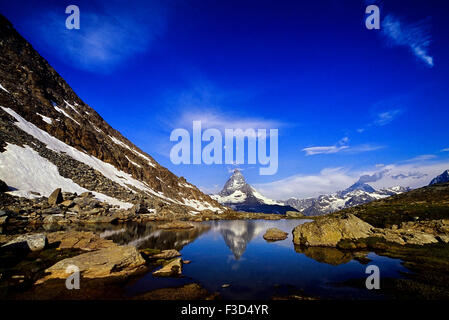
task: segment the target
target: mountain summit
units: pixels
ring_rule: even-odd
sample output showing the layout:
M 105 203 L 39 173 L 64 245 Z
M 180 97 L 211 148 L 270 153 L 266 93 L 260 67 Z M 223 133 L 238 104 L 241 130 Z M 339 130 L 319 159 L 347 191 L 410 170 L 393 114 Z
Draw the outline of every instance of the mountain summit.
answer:
M 429 184 L 430 185 L 441 183 L 449 182 L 449 170 L 444 171 L 444 172 L 433 179 L 431 181 Z
M 211 197 L 219 202 L 219 203 L 232 208 L 235 210 L 251 212 L 272 213 L 284 214 L 288 211 L 297 211 L 291 207 L 265 197 L 261 194 L 253 187 L 247 183 L 243 175 L 240 170 L 236 169 L 226 183 L 221 191 L 216 195 L 212 195 Z
M 195 215 L 205 210 L 220 213 L 228 210 L 181 177 L 177 176 L 157 163 L 151 156 L 141 150 L 111 126 L 94 110 L 78 97 L 66 82 L 13 27 L 7 19 L 0 14 L 0 120 L 0 177 L 8 186 L 10 195 L 32 198 L 43 196 L 48 197 L 54 189 L 61 188 L 65 192 L 78 193 L 91 192 L 97 199 L 126 209 L 138 204 L 144 211 L 153 213 L 183 216 Z

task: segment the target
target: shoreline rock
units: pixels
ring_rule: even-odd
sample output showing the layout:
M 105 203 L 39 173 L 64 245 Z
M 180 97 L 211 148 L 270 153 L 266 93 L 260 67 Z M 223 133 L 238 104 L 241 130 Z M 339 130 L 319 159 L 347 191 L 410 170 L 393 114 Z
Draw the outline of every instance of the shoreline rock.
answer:
M 314 247 L 312 246 L 325 247 L 338 247 L 344 249 L 363 249 L 361 242 L 356 240 L 362 240 L 368 238 L 378 238 L 390 243 L 402 245 L 422 245 L 438 243 L 438 242 L 449 243 L 449 219 L 409 222 L 404 222 L 399 226 L 395 225 L 390 228 L 376 228 L 351 214 L 345 214 L 340 216 L 337 215 L 321 217 L 312 222 L 305 223 L 294 228 L 293 233 L 293 241 L 296 245 Z
M 182 271 L 182 262 L 181 258 L 176 258 L 166 264 L 161 268 L 153 272 L 153 276 L 160 277 L 176 277 L 181 275 Z
M 78 267 L 82 277 L 87 278 L 101 278 L 127 276 L 137 272 L 145 265 L 145 261 L 135 247 L 131 246 L 115 246 L 85 253 L 80 255 L 62 260 L 44 271 L 50 274 L 39 280 L 35 283 L 38 284 L 42 283 L 50 279 L 66 279 L 70 274 L 65 273 L 68 266 L 73 265 Z
M 37 234 L 30 234 L 20 235 L 2 246 L 3 249 L 10 250 L 20 250 L 39 251 L 44 249 L 48 243 L 47 238 L 44 234 L 41 233 Z
M 264 239 L 268 241 L 275 241 L 284 240 L 288 237 L 288 233 L 281 230 L 277 228 L 269 228 L 263 236 Z
M 349 214 L 339 217 L 335 217 L 325 216 L 312 222 L 301 224 L 294 228 L 293 233 L 293 241 L 296 245 L 313 246 L 336 247 L 341 240 L 366 238 L 372 235 L 372 226 L 351 214 Z
M 194 228 L 194 225 L 188 222 L 180 221 L 171 221 L 157 226 L 158 229 L 168 229 L 166 230 L 175 229 L 187 229 Z

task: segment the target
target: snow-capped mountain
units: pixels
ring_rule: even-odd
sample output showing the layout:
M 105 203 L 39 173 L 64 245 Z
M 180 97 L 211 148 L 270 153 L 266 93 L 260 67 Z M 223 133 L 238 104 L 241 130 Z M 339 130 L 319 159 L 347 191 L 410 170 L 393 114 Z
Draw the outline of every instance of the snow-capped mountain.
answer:
M 265 197 L 249 184 L 247 184 L 245 179 L 241 172 L 237 169 L 235 169 L 232 175 L 226 183 L 220 193 L 210 196 L 221 204 L 230 207 L 235 210 L 242 211 L 253 212 L 272 213 L 285 214 L 286 211 L 296 211 L 295 209 L 282 203 Z
M 444 171 L 444 172 L 433 179 L 431 181 L 429 184 L 430 185 L 441 183 L 449 182 L 449 170 Z
M 387 197 L 405 192 L 411 190 L 408 188 L 400 187 L 400 186 L 378 190 L 367 184 L 359 181 L 344 190 L 327 195 L 322 195 L 318 197 L 314 198 L 301 199 L 291 198 L 282 202 L 293 207 L 294 207 L 306 216 L 313 216 L 325 214 L 337 211 L 346 208 L 351 207 Z
M 61 187 L 63 191 L 81 193 L 90 191 L 99 199 L 124 208 L 129 208 L 137 203 L 142 204 L 152 212 L 163 214 L 167 213 L 193 215 L 205 210 L 221 213 L 228 210 L 181 177 L 178 177 L 162 166 L 105 122 L 99 114 L 79 98 L 65 81 L 13 27 L 7 19 L 0 14 L 0 179 L 7 183 L 12 195 L 28 197 L 49 196 L 54 189 Z

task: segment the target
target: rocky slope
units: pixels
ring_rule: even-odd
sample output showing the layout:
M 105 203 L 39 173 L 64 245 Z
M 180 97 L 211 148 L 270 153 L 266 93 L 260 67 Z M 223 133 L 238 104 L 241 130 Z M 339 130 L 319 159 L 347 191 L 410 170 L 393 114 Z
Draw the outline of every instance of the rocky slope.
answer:
M 444 183 L 449 182 L 449 170 L 445 170 L 441 175 L 439 175 L 433 179 L 431 181 L 429 184 L 430 185 L 441 183 Z
M 293 198 L 283 201 L 284 204 L 292 206 L 307 216 L 316 216 L 334 212 L 342 209 L 359 205 L 405 192 L 409 190 L 408 188 L 400 187 L 395 187 L 377 190 L 368 184 L 359 181 L 346 189 L 329 195 L 324 195 L 314 198 L 299 199 Z
M 98 113 L 78 97 L 64 80 L 28 42 L 20 36 L 7 19 L 0 15 L 0 106 L 0 180 L 4 181 L 9 189 L 9 194 L 30 198 L 43 196 L 48 197 L 54 189 L 61 188 L 65 192 L 80 193 L 91 191 L 97 199 L 127 209 L 138 203 L 143 211 L 159 214 L 171 213 L 182 215 L 194 215 L 204 212 L 222 213 L 228 210 L 181 177 L 178 177 L 160 165 L 149 155 L 142 151 L 104 121 Z
M 284 214 L 288 211 L 297 211 L 292 207 L 267 198 L 262 195 L 253 187 L 247 183 L 242 173 L 237 168 L 221 190 L 217 195 L 212 195 L 211 197 L 220 203 L 235 210 L 241 211 L 252 212 L 271 213 Z

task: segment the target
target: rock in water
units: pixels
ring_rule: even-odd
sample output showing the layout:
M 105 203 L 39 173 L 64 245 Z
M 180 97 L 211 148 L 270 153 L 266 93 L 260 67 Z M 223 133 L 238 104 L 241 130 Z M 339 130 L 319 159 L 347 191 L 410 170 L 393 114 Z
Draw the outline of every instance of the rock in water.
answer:
M 150 258 L 159 259 L 170 259 L 181 256 L 181 253 L 178 251 L 174 249 L 170 249 L 172 250 L 164 250 L 160 253 L 154 255 Z
M 145 261 L 135 247 L 131 246 L 116 246 L 86 253 L 60 261 L 51 267 L 45 270 L 49 275 L 44 278 L 37 281 L 36 284 L 42 283 L 47 280 L 56 278 L 65 279 L 70 275 L 66 272 L 67 266 L 74 265 L 78 267 L 80 272 L 84 278 L 100 278 L 122 276 L 126 276 L 136 272 L 145 264 Z
M 161 277 L 179 276 L 182 272 L 182 263 L 181 258 L 177 258 L 165 265 L 160 269 L 154 272 L 153 273 L 154 276 Z
M 91 232 L 75 231 L 60 231 L 47 234 L 49 244 L 57 244 L 58 248 L 65 249 L 79 249 L 87 251 L 92 251 L 117 246 L 113 241 L 101 238 L 97 235 Z
M 323 217 L 315 221 L 299 225 L 293 230 L 293 240 L 295 244 L 309 246 L 322 246 L 335 247 L 340 240 L 347 239 L 352 239 L 352 240 L 369 237 L 372 233 L 372 226 L 351 214 L 346 214 L 348 215 L 333 217 Z
M 286 213 L 286 217 L 291 218 L 303 218 L 304 216 L 301 212 L 293 211 L 287 211 Z
M 189 229 L 195 227 L 190 223 L 182 221 L 171 221 L 173 222 L 168 222 L 164 224 L 158 225 L 157 228 L 162 229 Z
M 57 189 L 53 191 L 51 195 L 50 195 L 48 199 L 48 203 L 51 205 L 55 205 L 63 202 L 63 200 L 61 188 L 57 188 Z
M 265 240 L 269 241 L 273 241 L 284 240 L 287 238 L 288 234 L 288 233 L 276 228 L 271 228 L 267 230 L 263 237 Z
M 44 249 L 47 243 L 47 237 L 43 234 L 29 234 L 23 235 L 17 237 L 1 247 L 8 249 L 14 249 L 25 250 L 38 251 Z

